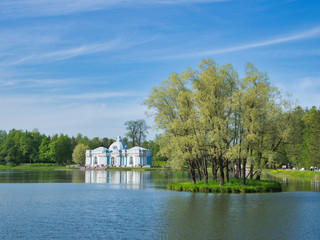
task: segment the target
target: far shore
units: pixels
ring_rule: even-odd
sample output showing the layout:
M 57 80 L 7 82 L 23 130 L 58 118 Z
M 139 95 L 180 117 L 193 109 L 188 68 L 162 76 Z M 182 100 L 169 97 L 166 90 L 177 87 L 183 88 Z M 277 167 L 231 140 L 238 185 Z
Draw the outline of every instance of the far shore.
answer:
M 50 164 L 32 163 L 30 164 L 26 164 L 13 166 L 7 165 L 0 165 L 0 170 L 22 170 L 31 171 L 42 170 L 46 171 L 51 170 L 90 170 L 99 171 L 103 170 L 112 171 L 155 171 L 164 170 L 164 169 L 168 170 L 168 168 L 154 166 L 148 167 L 111 167 L 105 168 L 101 167 L 93 168 L 84 168 L 83 166 L 75 165 L 61 165 Z
M 297 170 L 288 170 L 276 169 L 274 170 L 269 169 L 263 171 L 270 175 L 276 177 L 281 177 L 296 178 L 312 180 L 315 179 L 320 179 L 320 172 L 313 171 L 307 170 L 303 171 Z

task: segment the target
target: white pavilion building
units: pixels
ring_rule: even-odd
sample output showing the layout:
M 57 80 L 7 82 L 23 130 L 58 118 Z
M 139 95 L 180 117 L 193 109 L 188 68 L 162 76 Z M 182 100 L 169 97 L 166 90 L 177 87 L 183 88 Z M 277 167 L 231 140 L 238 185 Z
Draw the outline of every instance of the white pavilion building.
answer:
M 105 166 L 126 167 L 134 167 L 152 165 L 152 151 L 138 146 L 128 149 L 127 144 L 123 143 L 120 136 L 118 136 L 116 142 L 110 145 L 109 149 L 102 147 L 97 148 L 93 150 L 86 150 L 86 166 Z

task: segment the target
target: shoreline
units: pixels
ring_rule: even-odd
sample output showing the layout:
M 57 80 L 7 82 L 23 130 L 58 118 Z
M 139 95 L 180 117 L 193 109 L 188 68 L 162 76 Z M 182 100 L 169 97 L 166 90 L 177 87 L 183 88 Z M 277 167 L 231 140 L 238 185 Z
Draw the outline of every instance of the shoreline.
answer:
M 45 170 L 46 171 L 63 170 L 72 171 L 70 170 L 89 171 L 87 170 L 94 171 L 161 171 L 165 171 L 169 170 L 168 168 L 158 167 L 150 167 L 146 168 L 136 167 L 122 167 L 104 168 L 100 167 L 96 168 L 86 168 L 78 166 L 69 166 L 71 165 L 63 166 L 58 166 L 54 164 L 25 164 L 23 165 L 12 166 L 4 165 L 0 165 L 0 171 L 3 170 L 8 170 L 12 171 L 16 170 L 37 171 Z
M 291 170 L 287 170 L 277 169 L 276 170 L 264 169 L 263 172 L 273 177 L 286 177 L 299 179 L 312 180 L 319 180 L 320 178 L 320 172 L 308 171 Z

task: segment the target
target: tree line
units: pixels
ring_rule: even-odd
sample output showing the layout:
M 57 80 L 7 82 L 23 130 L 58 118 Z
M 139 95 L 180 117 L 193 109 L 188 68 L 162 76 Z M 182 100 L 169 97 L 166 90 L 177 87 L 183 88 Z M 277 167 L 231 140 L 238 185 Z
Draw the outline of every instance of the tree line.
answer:
M 51 163 L 61 165 L 76 163 L 77 164 L 85 164 L 85 151 L 89 149 L 94 149 L 100 147 L 110 148 L 110 146 L 115 140 L 111 138 L 103 138 L 101 139 L 97 137 L 91 139 L 79 133 L 76 137 L 62 134 L 58 135 L 48 136 L 42 134 L 36 129 L 29 131 L 25 131 L 13 129 L 8 132 L 0 129 L 0 164 L 5 165 L 13 165 L 11 166 L 27 163 Z M 127 144 L 129 148 L 136 146 L 140 146 L 149 149 L 153 150 L 153 161 L 164 161 L 167 159 L 160 155 L 159 152 L 160 148 L 157 142 L 158 137 L 154 140 L 145 141 L 148 127 L 144 120 L 140 119 L 135 121 L 127 121 L 125 124 L 127 131 L 126 137 L 122 138 L 123 142 Z
M 70 137 L 64 134 L 49 136 L 42 134 L 35 128 L 32 132 L 12 129 L 8 133 L 0 129 L 0 164 L 15 165 L 26 163 L 52 163 L 60 165 L 71 164 L 73 159 L 72 155 L 75 148 L 78 144 L 86 145 L 86 149 L 93 149 L 102 146 L 108 148 L 116 140 L 109 138 L 104 138 L 100 139 L 97 137 L 91 139 L 79 133 L 76 137 Z
M 247 64 L 244 73 L 244 77 L 240 78 L 238 74 L 233 68 L 231 64 L 218 65 L 211 59 L 203 59 L 198 70 L 187 69 L 179 74 L 173 73 L 157 87 L 154 87 L 144 103 L 151 110 L 154 117 L 156 128 L 162 131 L 159 142 L 160 146 L 160 153 L 168 158 L 168 165 L 174 169 L 179 169 L 185 166 L 189 168 L 193 184 L 196 182 L 196 175 L 206 183 L 208 183 L 208 169 L 210 165 L 213 179 L 219 178 L 221 185 L 229 181 L 229 175 L 241 179 L 244 185 L 247 178 L 260 177 L 261 169 L 267 167 L 273 167 L 281 163 L 288 163 L 300 166 L 319 165 L 320 149 L 319 151 L 320 110 L 314 107 L 304 110 L 300 107 L 294 107 L 292 102 L 282 97 L 280 91 L 270 84 L 267 74 L 260 72 L 253 64 Z

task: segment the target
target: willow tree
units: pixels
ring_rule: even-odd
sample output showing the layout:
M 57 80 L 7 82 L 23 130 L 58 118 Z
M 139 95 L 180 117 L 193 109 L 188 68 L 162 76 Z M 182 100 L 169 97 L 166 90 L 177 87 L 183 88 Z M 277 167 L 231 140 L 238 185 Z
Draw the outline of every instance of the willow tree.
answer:
M 163 132 L 161 135 L 160 146 L 162 154 L 169 158 L 168 163 L 172 168 L 177 169 L 181 168 L 184 164 L 188 165 L 193 182 L 195 183 L 195 171 L 197 158 L 194 154 L 196 150 L 192 135 L 193 134 L 193 130 L 192 126 L 195 119 L 195 114 L 192 102 L 192 92 L 185 86 L 188 84 L 189 76 L 188 70 L 180 75 L 173 73 L 164 81 L 159 85 L 161 86 L 153 88 L 151 93 L 144 102 L 147 107 L 154 110 L 154 117 L 157 129 L 161 129 Z
M 205 135 L 204 137 L 207 141 L 206 148 L 208 158 L 212 166 L 212 171 L 213 179 L 217 179 L 217 164 L 220 171 L 220 185 L 224 185 L 224 173 L 223 169 L 226 168 L 226 179 L 229 180 L 228 174 L 229 172 L 228 168 L 229 164 L 226 154 L 229 150 L 232 137 L 231 134 L 232 104 L 234 100 L 234 92 L 237 88 L 237 73 L 235 72 L 230 64 L 220 66 L 217 66 L 213 60 L 207 59 L 209 60 L 202 60 L 201 64 L 199 67 L 200 71 L 196 72 L 192 86 L 195 91 L 195 103 L 199 111 L 200 121 L 202 124 Z
M 243 185 L 247 177 L 245 165 L 246 166 L 248 162 L 250 167 L 249 175 L 251 179 L 254 175 L 253 170 L 254 166 L 259 170 L 255 172 L 259 175 L 261 171 L 259 169 L 269 161 L 272 161 L 274 154 L 280 145 L 287 137 L 289 129 L 285 124 L 286 115 L 282 113 L 285 106 L 279 91 L 269 83 L 269 79 L 267 75 L 258 71 L 252 64 L 247 64 L 244 78 L 240 82 L 240 88 L 238 93 L 240 101 L 239 104 L 239 114 L 240 142 L 241 146 L 238 148 L 242 161 L 242 171 L 241 176 Z M 266 160 L 262 162 L 263 156 Z
M 233 168 L 233 176 L 242 178 L 242 184 L 245 184 L 247 163 L 250 165 L 250 178 L 254 177 L 253 167 L 261 167 L 261 160 L 263 155 L 269 159 L 275 149 L 282 143 L 287 131 L 283 123 L 286 115 L 282 113 L 282 108 L 279 92 L 269 84 L 267 75 L 258 71 L 252 64 L 247 64 L 244 78 L 240 79 L 230 64 L 219 66 L 211 59 L 202 60 L 197 71 L 192 71 L 188 69 L 180 74 L 173 73 L 157 87 L 153 88 L 151 93 L 144 102 L 153 111 L 156 127 L 163 132 L 160 144 L 162 154 L 168 157 L 170 166 L 176 169 L 187 164 L 194 183 L 196 168 L 199 172 L 199 177 L 203 176 L 204 182 L 208 182 L 207 164 L 211 163 L 213 179 L 217 179 L 217 172 L 219 168 L 220 185 L 229 180 L 229 169 Z

